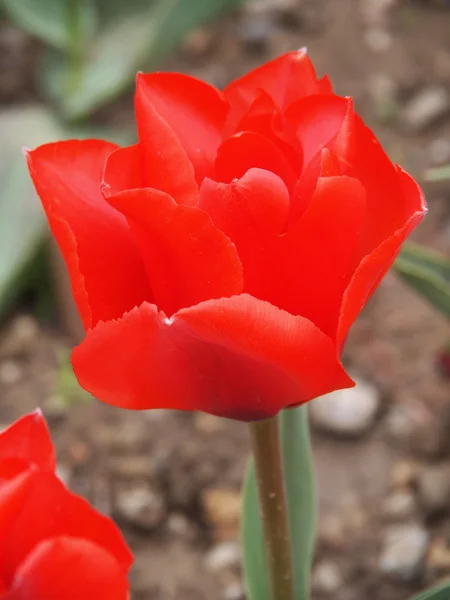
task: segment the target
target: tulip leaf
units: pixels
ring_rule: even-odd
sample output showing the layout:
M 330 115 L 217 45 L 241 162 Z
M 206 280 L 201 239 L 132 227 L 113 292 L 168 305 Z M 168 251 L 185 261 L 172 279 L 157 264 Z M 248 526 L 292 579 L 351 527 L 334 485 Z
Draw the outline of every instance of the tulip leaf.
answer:
M 70 9 L 74 8 L 75 13 L 74 17 L 78 20 L 80 34 L 84 40 L 94 32 L 96 21 L 96 12 L 93 0 L 0 0 L 0 4 L 4 9 L 8 17 L 20 28 L 50 45 L 62 50 L 66 50 L 70 43 Z
M 314 543 L 316 519 L 316 507 L 315 484 L 310 443 L 307 406 L 302 406 L 297 408 L 283 411 L 280 415 L 280 423 L 284 468 L 294 565 L 295 600 L 307 600 L 309 596 L 309 581 Z M 241 529 L 244 552 L 244 576 L 248 600 L 270 600 L 262 528 L 258 504 L 258 495 L 254 465 L 251 459 L 244 484 Z
M 154 69 L 166 55 L 176 47 L 190 30 L 212 19 L 226 9 L 237 5 L 243 0 L 154 0 L 130 4 L 135 9 L 124 14 L 122 10 L 114 20 L 110 18 L 105 24 L 103 31 L 98 32 L 86 52 L 87 59 L 80 68 L 78 87 L 61 96 L 67 76 L 66 71 L 67 65 L 63 57 L 54 53 L 47 57 L 46 67 L 43 72 L 47 89 L 52 97 L 58 99 L 67 118 L 75 120 L 85 117 L 95 110 L 113 99 L 126 89 L 132 85 L 137 71 Z
M 450 582 L 447 582 L 430 589 L 425 590 L 411 598 L 410 600 L 449 600 L 450 596 Z
M 394 268 L 400 278 L 422 296 L 434 307 L 442 313 L 448 318 L 450 318 L 450 260 L 444 256 L 436 252 L 423 247 L 417 244 L 407 243 L 404 246 L 399 256 L 394 264 Z
M 450 181 L 450 164 L 444 166 L 427 169 L 425 172 L 425 180 L 431 182 Z
M 45 219 L 28 173 L 22 150 L 23 146 L 33 147 L 38 144 L 61 137 L 61 130 L 57 123 L 47 111 L 38 106 L 0 111 L 0 129 L 2 133 L 2 143 L 0 151 L 0 312 L 5 310 L 23 287 L 26 276 L 27 267 L 35 256 L 43 237 L 46 227 Z

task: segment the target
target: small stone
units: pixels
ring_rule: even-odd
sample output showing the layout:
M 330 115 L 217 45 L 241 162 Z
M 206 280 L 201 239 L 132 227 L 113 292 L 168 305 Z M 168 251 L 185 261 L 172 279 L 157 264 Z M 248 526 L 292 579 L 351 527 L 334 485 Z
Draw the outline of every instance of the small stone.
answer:
M 432 466 L 428 467 L 421 472 L 418 479 L 418 492 L 421 503 L 429 516 L 443 513 L 450 510 L 450 464 L 444 464 L 442 465 Z
M 80 466 L 85 464 L 89 461 L 92 456 L 92 450 L 88 443 L 82 440 L 76 440 L 70 444 L 67 449 L 72 465 L 76 466 Z
M 318 539 L 328 548 L 334 550 L 339 550 L 345 547 L 347 539 L 343 520 L 336 515 L 325 515 L 319 522 Z
M 450 162 L 450 141 L 442 138 L 438 138 L 430 142 L 428 149 L 428 154 L 429 162 L 430 166 L 440 166 L 446 164 Z
M 241 548 L 238 542 L 229 541 L 220 543 L 213 547 L 207 554 L 205 558 L 206 566 L 211 572 L 218 573 L 218 572 L 239 567 L 241 559 Z
M 206 413 L 199 412 L 195 414 L 194 421 L 196 428 L 200 431 L 208 435 L 212 435 L 215 434 L 223 429 L 223 425 L 222 420 L 218 417 L 213 416 Z
M 361 380 L 356 380 L 356 387 L 349 389 L 339 390 L 315 399 L 310 405 L 311 423 L 319 428 L 332 433 L 347 436 L 358 436 L 368 431 L 374 422 L 380 406 L 380 395 L 377 389 L 373 385 Z
M 90 496 L 91 502 L 95 508 L 103 514 L 109 516 L 111 516 L 113 512 L 112 495 L 110 482 L 106 479 L 102 477 L 94 477 L 91 483 Z
M 409 101 L 403 109 L 401 119 L 402 123 L 406 129 L 414 133 L 422 131 L 426 129 L 448 113 L 450 110 L 450 93 L 445 87 L 438 85 L 434 85 L 422 89 Z
M 242 584 L 238 582 L 234 582 L 226 586 L 224 590 L 222 595 L 224 600 L 245 600 L 245 593 Z
M 407 524 L 403 525 L 392 525 L 385 531 L 379 565 L 382 572 L 396 579 L 407 582 L 412 581 L 420 575 L 422 570 L 424 558 L 428 547 L 429 535 L 427 531 L 422 527 L 416 524 Z
M 258 53 L 265 50 L 267 48 L 269 39 L 275 28 L 276 24 L 273 15 L 265 12 L 263 13 L 256 14 L 251 17 L 245 17 L 241 20 L 237 28 L 237 36 L 244 48 L 250 52 Z
M 328 561 L 324 561 L 317 564 L 312 575 L 312 587 L 315 592 L 326 595 L 331 595 L 336 593 L 343 586 L 343 579 L 339 569 L 335 563 Z
M 120 486 L 115 490 L 114 507 L 114 511 L 118 517 L 136 527 L 146 530 L 152 530 L 162 523 L 166 516 L 166 507 L 162 495 L 149 487 L 144 485 L 134 487 Z
M 385 499 L 382 509 L 384 517 L 389 520 L 397 521 L 409 519 L 414 514 L 416 507 L 416 502 L 415 497 L 412 491 L 407 489 L 403 489 L 394 492 Z
M 366 45 L 372 52 L 378 54 L 383 53 L 390 49 L 393 43 L 393 39 L 390 33 L 386 29 L 379 27 L 375 26 L 368 29 L 364 32 L 363 38 Z
M 400 460 L 395 462 L 391 469 L 390 476 L 390 481 L 392 488 L 396 489 L 401 488 L 405 488 L 413 486 L 417 480 L 419 469 L 416 463 L 406 460 Z
M 0 356 L 8 357 L 17 356 L 22 356 L 26 354 L 30 347 L 39 335 L 39 326 L 35 318 L 29 315 L 20 315 L 14 319 L 6 335 L 2 340 L 0 348 Z
M 219 488 L 205 489 L 201 494 L 201 501 L 208 523 L 212 526 L 215 535 L 217 539 L 233 538 L 238 533 L 241 509 L 241 497 L 240 492 L 231 489 Z
M 7 385 L 13 385 L 17 383 L 22 377 L 22 370 L 20 366 L 16 362 L 12 360 L 8 360 L 3 362 L 0 366 L 0 383 Z
M 155 471 L 155 464 L 151 457 L 145 456 L 128 456 L 124 457 L 115 457 L 110 466 L 110 471 L 115 477 L 125 479 L 148 479 L 152 477 Z
M 195 539 L 195 530 L 191 522 L 181 513 L 174 512 L 170 514 L 167 520 L 166 526 L 168 531 L 174 536 L 181 537 L 187 539 Z
M 427 566 L 434 571 L 441 572 L 448 572 L 450 569 L 450 549 L 445 540 L 441 539 L 435 539 L 432 543 L 427 554 Z

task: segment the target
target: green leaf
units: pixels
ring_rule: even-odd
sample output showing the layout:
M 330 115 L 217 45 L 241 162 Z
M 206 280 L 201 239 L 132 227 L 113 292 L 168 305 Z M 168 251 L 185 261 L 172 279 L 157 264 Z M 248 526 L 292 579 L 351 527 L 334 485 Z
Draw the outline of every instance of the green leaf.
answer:
M 238 5 L 243 0 L 162 0 L 144 3 L 135 1 L 131 3 L 134 10 L 124 13 L 120 12 L 116 19 L 110 20 L 85 51 L 85 60 L 79 75 L 79 83 L 77 89 L 61 97 L 61 90 L 65 90 L 64 83 L 67 79 L 66 63 L 62 57 L 54 54 L 47 57 L 47 66 L 43 71 L 42 77 L 51 96 L 58 99 L 67 118 L 75 120 L 85 117 L 93 111 L 116 97 L 133 83 L 137 70 L 151 70 L 157 66 L 164 57 L 178 45 L 190 30 L 217 16 L 222 11 Z
M 0 0 L 0 4 L 8 16 L 17 26 L 48 44 L 62 50 L 67 49 L 70 42 L 69 9 L 69 2 L 74 0 Z M 96 14 L 93 0 L 75 0 L 80 25 L 80 33 L 84 40 L 92 34 L 96 23 Z
M 0 116 L 0 129 L 2 133 L 2 143 L 0 149 L 0 313 L 7 307 L 20 291 L 24 284 L 22 277 L 27 266 L 37 253 L 45 228 L 45 219 L 30 179 L 22 152 L 22 146 L 34 146 L 47 141 L 60 138 L 62 134 L 61 129 L 48 112 L 38 107 L 29 107 L 18 109 L 1 111 Z
M 308 406 L 304 405 L 297 408 L 282 411 L 280 415 L 284 470 L 287 486 L 287 495 L 293 550 L 295 586 L 295 600 L 306 600 L 309 596 L 309 583 L 315 539 L 317 502 L 314 471 L 309 431 L 308 412 Z
M 427 169 L 425 172 L 425 180 L 431 182 L 450 181 L 450 165 L 446 165 L 444 166 Z
M 280 415 L 280 422 L 284 468 L 293 552 L 295 581 L 295 600 L 305 600 L 309 599 L 309 581 L 314 543 L 316 520 L 316 506 L 315 485 L 309 434 L 307 406 L 302 406 L 297 408 L 283 411 Z M 258 503 L 258 495 L 254 465 L 251 459 L 248 469 L 243 490 L 243 502 L 241 532 L 244 550 L 244 576 L 248 600 L 270 600 L 262 528 Z
M 411 598 L 410 600 L 450 600 L 450 582 L 448 582 L 437 586 L 431 589 L 425 590 Z
M 423 247 L 417 244 L 409 243 L 404 245 L 403 249 L 394 264 L 394 269 L 403 280 L 423 297 L 434 307 L 444 314 L 448 318 L 450 318 L 450 260 L 444 256 L 436 252 Z

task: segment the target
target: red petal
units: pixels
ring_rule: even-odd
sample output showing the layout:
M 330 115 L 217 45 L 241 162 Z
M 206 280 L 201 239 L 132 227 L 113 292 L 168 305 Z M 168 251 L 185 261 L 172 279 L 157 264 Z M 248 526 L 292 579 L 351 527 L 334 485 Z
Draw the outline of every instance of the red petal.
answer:
M 251 131 L 260 134 L 277 146 L 286 158 L 297 175 L 301 172 L 303 160 L 302 157 L 302 150 L 296 139 L 292 134 L 290 128 L 284 131 L 284 124 L 280 109 L 276 105 L 271 97 L 265 92 L 260 90 L 258 95 L 236 127 L 236 132 L 231 130 L 230 135 L 237 132 Z
M 224 90 L 224 94 L 231 104 L 231 108 L 226 127 L 232 127 L 232 124 L 237 124 L 254 100 L 261 89 L 267 92 L 282 110 L 301 98 L 312 94 L 323 93 L 329 89 L 329 79 L 317 81 L 315 70 L 304 49 L 287 53 L 261 66 L 229 84 Z
M 108 320 L 120 316 L 127 310 L 149 298 L 150 294 L 143 266 L 125 218 L 106 203 L 100 191 L 103 170 L 107 156 L 116 149 L 115 145 L 100 140 L 62 142 L 41 146 L 28 154 L 28 163 L 31 175 L 47 215 L 53 233 L 59 245 L 69 270 L 75 299 L 86 329 L 92 327 L 100 320 Z
M 321 330 L 334 339 L 336 332 L 342 297 L 353 273 L 358 239 L 365 214 L 365 190 L 355 178 L 335 177 L 320 177 L 313 199 L 300 221 L 277 241 L 267 252 L 266 288 L 263 297 L 276 305 L 293 314 L 301 315 L 315 323 Z
M 17 478 L 0 488 L 0 558 L 1 572 L 6 583 L 12 581 L 15 571 L 31 551 L 42 541 L 63 535 L 84 538 L 99 545 L 115 557 L 125 573 L 131 565 L 132 557 L 128 548 L 124 541 L 120 532 L 112 520 L 95 511 L 85 500 L 71 493 L 53 473 L 33 472 L 27 481 L 27 495 L 21 494 L 18 501 L 16 491 L 14 504 L 9 500 L 8 507 L 13 504 L 14 512 L 9 511 L 6 518 L 3 509 L 5 501 L 1 499 L 5 496 L 4 488 L 16 482 Z
M 298 139 L 302 147 L 305 168 L 316 155 L 317 155 L 338 135 L 346 114 L 349 101 L 350 100 L 330 94 L 326 95 L 317 95 L 306 97 L 291 105 L 287 111 L 285 116 L 289 126 L 295 130 Z
M 399 182 L 404 198 L 410 205 L 411 214 L 402 227 L 384 241 L 373 251 L 364 258 L 357 269 L 344 295 L 339 323 L 338 336 L 338 345 L 344 340 L 350 327 L 367 301 L 398 255 L 401 245 L 415 227 L 419 224 L 426 212 L 425 201 L 420 188 L 412 178 L 398 167 L 398 174 Z
M 418 210 L 421 203 L 417 190 L 408 193 L 404 193 L 396 168 L 385 153 L 371 130 L 367 127 L 357 115 L 351 113 L 346 116 L 342 128 L 346 133 L 340 132 L 339 137 L 342 143 L 344 139 L 347 146 L 347 160 L 342 161 L 347 168 L 343 172 L 348 175 L 359 179 L 366 189 L 367 197 L 367 215 L 365 227 L 362 233 L 359 252 L 361 258 L 370 253 L 393 235 L 397 230 L 401 229 L 414 211 Z M 352 139 L 347 139 L 349 131 Z M 342 151 L 338 147 L 336 152 Z
M 180 206 L 168 195 L 153 189 L 143 189 L 121 193 L 109 198 L 109 202 L 128 217 L 131 223 L 147 269 L 155 300 L 159 308 L 170 315 L 182 307 L 190 306 L 207 299 L 229 296 L 241 292 L 243 287 L 242 266 L 235 247 L 226 235 L 214 226 L 209 216 L 202 210 L 192 207 Z
M 350 386 L 352 382 L 342 369 L 335 344 L 309 321 L 301 317 L 296 317 L 248 295 L 239 295 L 232 298 L 208 301 L 179 312 L 169 320 L 152 305 L 145 304 L 127 314 L 119 321 L 99 324 L 74 351 L 72 357 L 74 368 L 81 385 L 105 402 L 131 409 L 166 408 L 186 410 L 200 410 L 213 414 L 246 421 L 270 417 L 286 406 L 307 401 L 331 390 Z
M 268 139 L 255 132 L 243 132 L 227 139 L 219 149 L 216 162 L 216 173 L 214 179 L 227 182 L 240 178 L 251 168 L 258 168 L 267 170 L 279 176 L 291 191 L 295 186 L 296 180 L 295 172 L 282 152 Z
M 194 167 L 197 181 L 199 185 L 205 176 L 211 176 L 217 150 L 222 138 L 222 133 L 229 106 L 228 102 L 220 91 L 207 83 L 190 76 L 178 73 L 152 73 L 138 76 L 138 89 L 153 106 L 156 112 L 173 131 Z M 170 193 L 169 189 L 159 188 Z
M 22 417 L 0 434 L 0 480 L 12 478 L 33 465 L 42 470 L 55 471 L 55 456 L 53 446 L 47 426 L 41 412 L 38 410 L 33 413 Z
M 193 165 L 175 132 L 157 110 L 153 102 L 154 98 L 151 87 L 146 85 L 146 76 L 138 74 L 136 85 L 135 104 L 135 111 L 140 143 L 142 176 L 144 186 L 154 188 L 170 194 L 180 204 L 195 205 L 198 191 Z
M 217 228 L 224 232 L 235 244 L 243 266 L 244 276 L 244 290 L 253 295 L 259 290 L 266 271 L 266 258 L 260 247 L 267 247 L 284 228 L 289 208 L 289 194 L 282 180 L 271 172 L 260 169 L 250 169 L 242 178 L 227 184 L 205 179 L 200 190 L 199 207 L 208 212 Z
M 136 189 L 144 187 L 141 165 L 141 151 L 139 143 L 128 147 L 119 148 L 111 153 L 106 160 L 101 187 L 102 192 L 105 197 L 113 195 L 125 190 Z
M 41 542 L 24 561 L 17 571 L 7 600 L 82 600 L 128 600 L 129 586 L 126 574 L 114 557 L 103 548 L 87 540 L 63 536 Z

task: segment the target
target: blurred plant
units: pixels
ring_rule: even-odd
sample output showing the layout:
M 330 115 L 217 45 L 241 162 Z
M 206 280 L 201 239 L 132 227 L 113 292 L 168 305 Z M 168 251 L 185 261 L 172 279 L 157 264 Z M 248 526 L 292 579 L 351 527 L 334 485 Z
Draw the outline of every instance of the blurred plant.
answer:
M 417 244 L 409 242 L 404 247 L 394 265 L 394 269 L 403 280 L 437 309 L 448 318 L 450 318 L 450 259 L 436 252 Z
M 136 71 L 154 69 L 165 56 L 176 47 L 188 32 L 216 16 L 221 12 L 239 5 L 244 0 L 129 0 L 123 3 L 116 0 L 25 0 L 0 0 L 8 16 L 20 27 L 46 44 L 48 48 L 44 55 L 39 79 L 49 97 L 55 100 L 63 116 L 72 121 L 89 116 L 95 110 L 114 99 L 133 83 Z
M 2 133 L 2 144 L 0 150 L 0 316 L 4 314 L 23 291 L 34 287 L 35 259 L 45 234 L 45 222 L 25 169 L 25 163 L 19 148 L 24 145 L 33 146 L 58 139 L 96 137 L 118 142 L 124 145 L 132 142 L 133 132 L 91 127 L 89 120 L 93 112 L 114 100 L 132 84 L 137 70 L 153 70 L 163 58 L 178 45 L 189 31 L 216 17 L 221 12 L 239 5 L 244 0 L 129 0 L 125 2 L 117 0 L 0 0 L 0 15 L 5 15 L 17 26 L 45 44 L 37 78 L 44 96 L 50 100 L 54 110 L 40 106 L 17 108 L 0 113 L 0 129 Z

